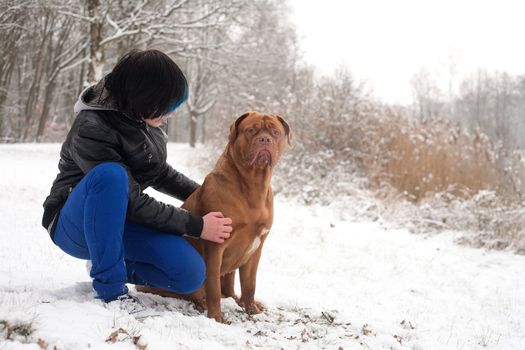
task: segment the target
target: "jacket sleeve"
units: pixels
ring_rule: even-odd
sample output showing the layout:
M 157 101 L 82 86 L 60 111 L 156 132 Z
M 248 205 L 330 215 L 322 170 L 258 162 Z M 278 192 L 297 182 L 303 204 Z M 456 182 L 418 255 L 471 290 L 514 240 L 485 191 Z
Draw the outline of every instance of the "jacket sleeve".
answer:
M 128 197 L 127 218 L 133 221 L 161 231 L 170 232 L 180 235 L 188 235 L 194 237 L 200 237 L 203 225 L 202 217 L 192 215 L 186 210 L 158 201 L 142 192 L 140 185 L 133 177 L 128 166 L 124 162 L 119 152 L 118 136 L 109 129 L 105 129 L 100 124 L 85 120 L 78 128 L 77 133 L 73 134 L 71 141 L 71 157 L 85 174 L 98 164 L 105 162 L 115 162 L 123 166 L 127 173 L 128 179 Z
M 165 163 L 164 169 L 158 177 L 155 183 L 151 184 L 153 188 L 161 192 L 174 197 L 184 202 L 199 186 L 198 184 L 173 168 L 167 163 Z

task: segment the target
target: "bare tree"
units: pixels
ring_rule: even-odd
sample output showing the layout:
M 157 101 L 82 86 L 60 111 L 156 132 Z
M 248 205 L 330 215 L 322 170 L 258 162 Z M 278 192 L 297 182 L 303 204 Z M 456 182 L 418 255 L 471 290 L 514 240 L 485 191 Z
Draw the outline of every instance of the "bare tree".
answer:
M 12 1 L 1 3 L 0 12 L 0 32 L 4 45 L 4 49 L 0 55 L 0 110 L 4 110 L 12 77 L 16 66 L 20 47 L 20 39 L 24 34 L 25 30 L 25 24 L 28 19 L 25 9 L 30 1 L 21 1 L 16 4 Z M 0 117 L 0 137 L 6 134 L 5 128 L 8 128 L 3 113 Z
M 57 30 L 54 34 L 55 39 L 49 42 L 47 51 L 49 56 L 46 67 L 44 91 L 44 98 L 42 102 L 42 109 L 39 120 L 36 135 L 37 140 L 41 139 L 45 130 L 46 124 L 49 118 L 50 109 L 55 93 L 57 85 L 57 79 L 64 70 L 71 69 L 71 63 L 78 64 L 78 59 L 82 56 L 87 45 L 83 42 L 69 43 L 69 39 L 72 30 L 75 26 L 74 21 L 70 18 L 64 16 L 56 21 L 62 22 L 57 26 Z
M 457 114 L 462 124 L 472 129 L 478 128 L 493 139 L 503 141 L 508 147 L 520 144 L 520 132 L 523 124 L 521 121 L 525 115 L 523 107 L 523 95 L 520 77 L 513 77 L 504 72 L 496 72 L 491 74 L 483 70 L 478 70 L 476 73 L 464 79 L 461 85 L 460 93 L 456 100 Z
M 41 1 L 33 0 L 0 0 L 0 32 L 7 48 L 0 55 L 0 137 L 7 137 L 11 140 L 27 140 L 44 139 L 48 127 L 55 121 L 62 120 L 68 123 L 71 115 L 72 99 L 85 86 L 102 78 L 106 69 L 106 62 L 114 63 L 121 54 L 134 47 L 145 48 L 156 47 L 167 51 L 178 59 L 187 60 L 194 68 L 197 61 L 200 65 L 194 80 L 202 82 L 191 87 L 196 91 L 192 95 L 193 116 L 200 115 L 211 108 L 214 88 L 212 70 L 208 65 L 218 55 L 213 53 L 220 49 L 226 35 L 232 14 L 237 13 L 247 0 L 229 0 L 220 2 L 208 0 L 190 0 L 128 1 L 102 2 L 98 0 Z M 64 105 L 57 105 L 57 101 Z
M 424 120 L 429 118 L 438 116 L 441 112 L 443 105 L 442 98 L 442 94 L 435 80 L 426 69 L 422 68 L 419 72 L 412 77 L 411 84 L 415 105 L 419 119 Z
M 190 91 L 188 100 L 186 105 L 189 113 L 190 121 L 190 133 L 189 142 L 191 147 L 195 147 L 197 136 L 197 123 L 200 117 L 202 123 L 205 114 L 214 106 L 217 96 L 216 78 L 214 72 L 206 67 L 202 60 L 191 60 L 189 64 L 186 67 L 186 71 L 189 78 L 189 85 Z

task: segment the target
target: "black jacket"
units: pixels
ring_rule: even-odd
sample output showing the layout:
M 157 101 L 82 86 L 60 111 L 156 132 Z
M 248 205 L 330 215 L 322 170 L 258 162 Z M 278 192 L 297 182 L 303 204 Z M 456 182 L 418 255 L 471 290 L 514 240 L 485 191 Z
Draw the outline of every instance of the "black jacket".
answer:
M 184 209 L 160 202 L 144 193 L 143 190 L 150 186 L 162 192 L 184 201 L 198 186 L 195 182 L 175 170 L 166 162 L 167 154 L 167 134 L 160 128 L 150 127 L 142 121 L 137 121 L 124 115 L 117 110 L 100 83 L 83 92 L 75 108 L 78 114 L 61 148 L 58 174 L 44 203 L 44 211 L 42 224 L 53 238 L 59 212 L 63 206 L 70 192 L 89 170 L 103 162 L 118 162 L 126 169 L 129 181 L 129 199 L 127 211 L 127 219 L 159 230 L 178 235 L 200 236 L 203 225 L 202 217 L 192 215 Z

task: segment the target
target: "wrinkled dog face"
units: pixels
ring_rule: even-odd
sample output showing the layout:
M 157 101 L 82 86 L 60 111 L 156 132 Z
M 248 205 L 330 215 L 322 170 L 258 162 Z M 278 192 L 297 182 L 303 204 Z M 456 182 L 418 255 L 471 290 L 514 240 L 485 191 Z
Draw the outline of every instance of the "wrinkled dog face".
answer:
M 230 147 L 233 147 L 232 151 L 236 153 L 238 159 L 242 159 L 244 166 L 260 168 L 274 167 L 277 163 L 285 146 L 286 140 L 290 144 L 291 135 L 289 126 L 282 117 L 275 115 L 265 115 L 254 112 L 250 112 L 240 116 L 231 127 L 229 141 Z

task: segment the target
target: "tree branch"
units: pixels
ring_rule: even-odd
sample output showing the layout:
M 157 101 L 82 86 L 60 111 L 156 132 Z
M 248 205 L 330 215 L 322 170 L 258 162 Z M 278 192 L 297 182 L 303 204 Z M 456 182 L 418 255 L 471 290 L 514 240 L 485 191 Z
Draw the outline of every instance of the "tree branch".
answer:
M 73 17 L 79 19 L 92 23 L 96 20 L 92 17 L 88 17 L 77 14 L 71 12 L 60 10 L 59 9 L 58 13 Z

